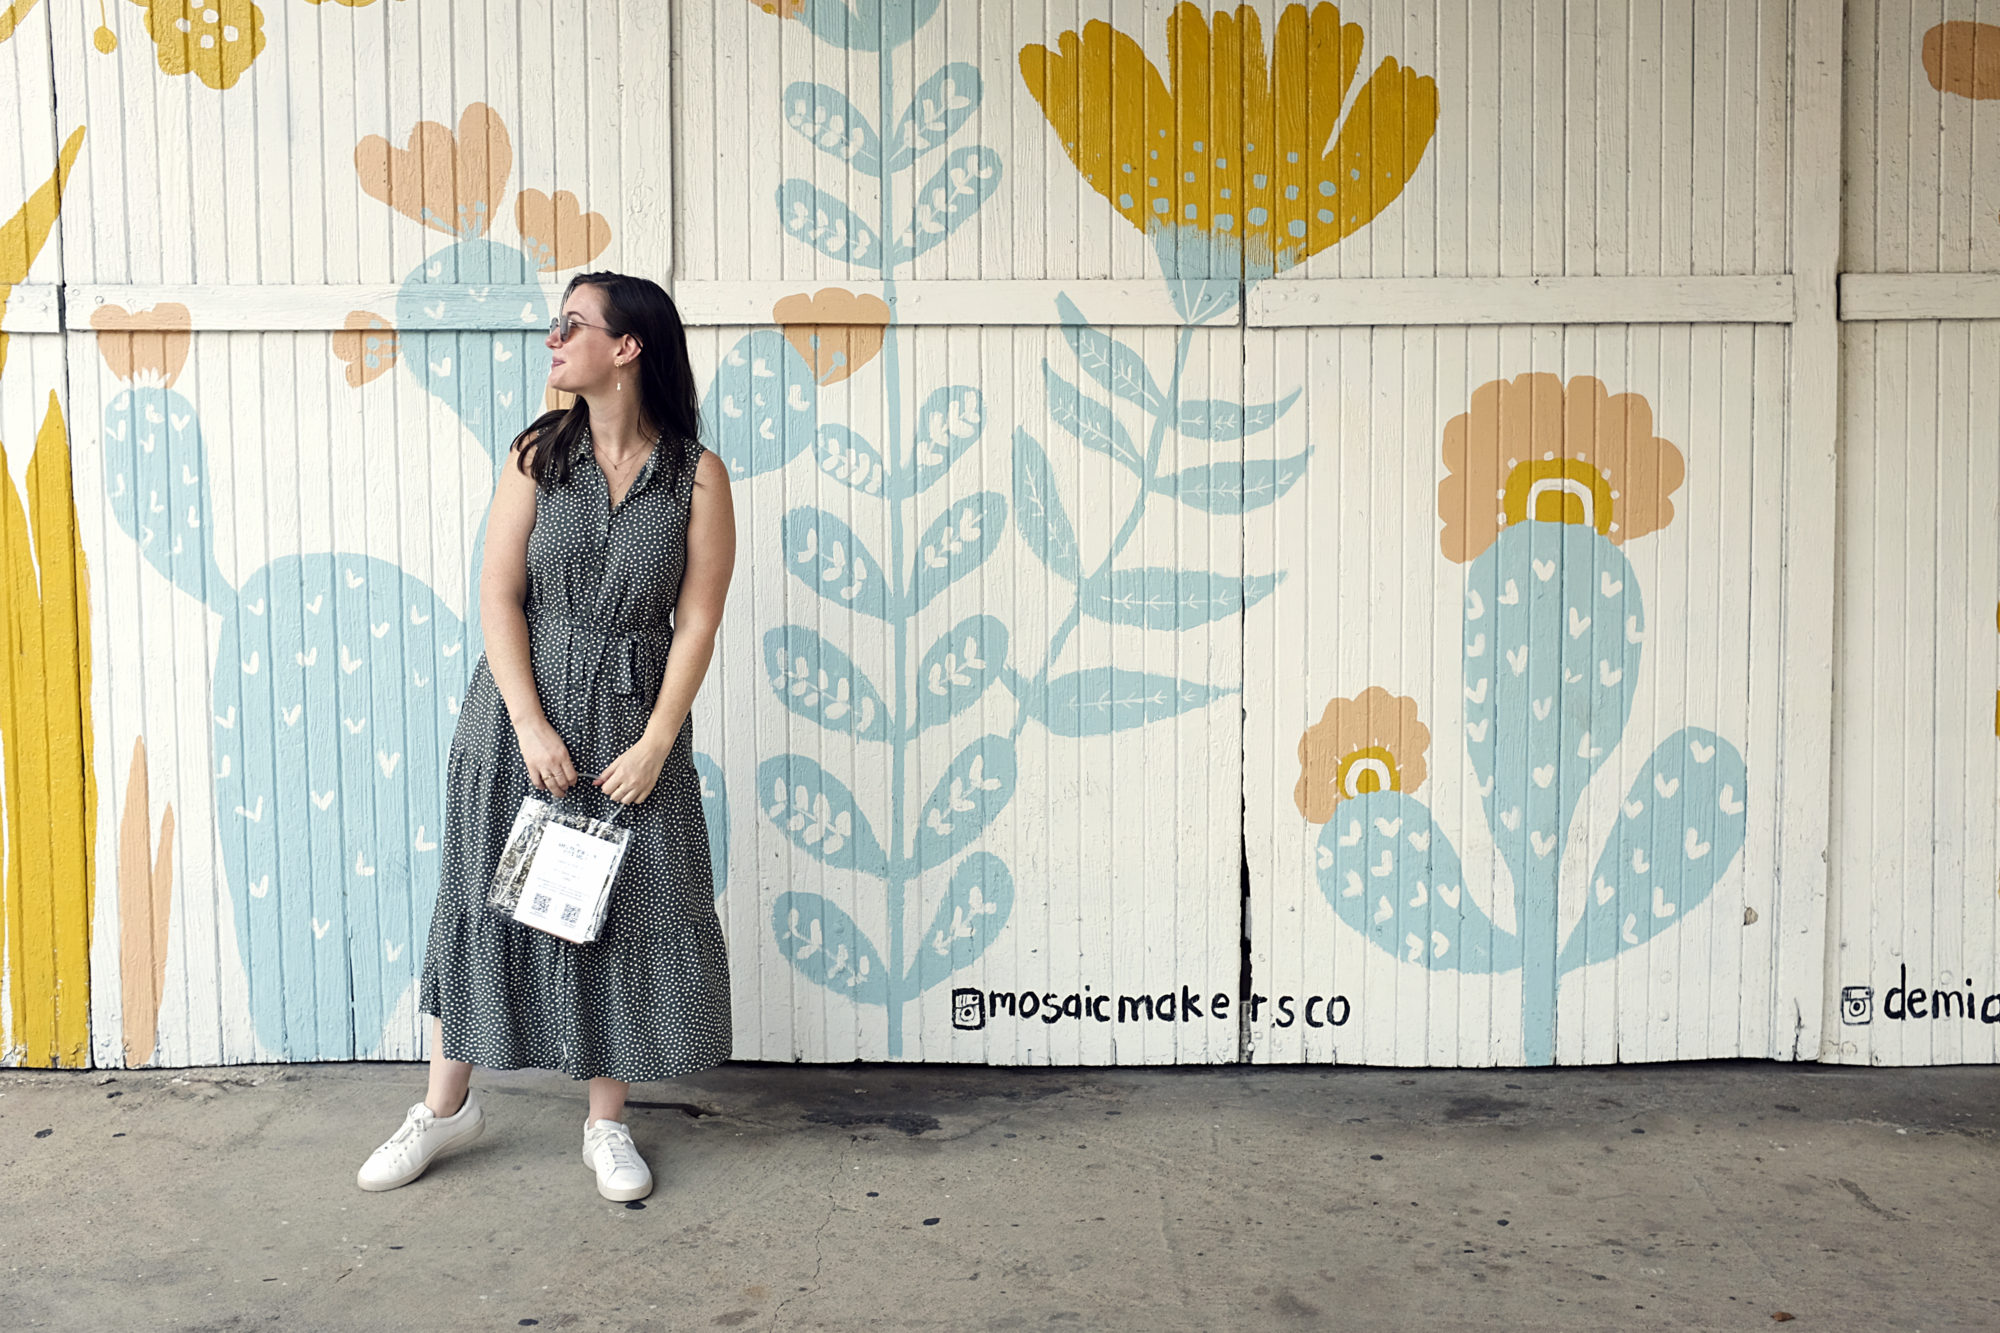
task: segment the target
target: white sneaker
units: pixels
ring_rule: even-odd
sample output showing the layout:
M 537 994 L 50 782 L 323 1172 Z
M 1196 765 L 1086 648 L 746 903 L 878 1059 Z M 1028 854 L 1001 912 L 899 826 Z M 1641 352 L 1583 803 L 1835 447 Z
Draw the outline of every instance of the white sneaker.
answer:
M 358 1172 L 357 1183 L 365 1191 L 388 1191 L 419 1178 L 434 1160 L 466 1146 L 478 1138 L 483 1128 L 483 1113 L 476 1098 L 469 1092 L 459 1111 L 451 1117 L 437 1117 L 422 1101 L 410 1108 L 401 1127 L 367 1159 Z
M 651 1173 L 632 1140 L 628 1127 L 623 1122 L 601 1119 L 586 1128 L 582 1155 L 584 1162 L 595 1170 L 600 1196 L 613 1201 L 628 1201 L 643 1198 L 651 1192 L 653 1185 Z

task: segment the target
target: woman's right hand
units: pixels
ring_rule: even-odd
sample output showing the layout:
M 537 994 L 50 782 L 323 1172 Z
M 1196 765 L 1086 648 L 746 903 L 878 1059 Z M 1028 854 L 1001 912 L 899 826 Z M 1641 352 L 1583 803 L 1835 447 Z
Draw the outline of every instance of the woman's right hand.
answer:
M 531 784 L 560 798 L 577 782 L 577 771 L 565 744 L 554 728 L 545 719 L 525 727 L 517 727 L 517 740 Z

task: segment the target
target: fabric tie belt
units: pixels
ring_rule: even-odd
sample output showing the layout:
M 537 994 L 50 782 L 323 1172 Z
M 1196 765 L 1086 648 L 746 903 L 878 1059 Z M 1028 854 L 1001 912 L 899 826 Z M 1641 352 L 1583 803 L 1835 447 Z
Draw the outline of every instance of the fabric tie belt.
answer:
M 638 695 L 640 679 L 652 679 L 661 669 L 660 659 L 671 644 L 672 630 L 646 630 L 613 632 L 562 617 L 544 614 L 529 617 L 531 626 L 565 633 L 571 642 L 582 641 L 596 645 L 601 654 L 609 654 L 614 668 L 614 693 L 625 696 Z

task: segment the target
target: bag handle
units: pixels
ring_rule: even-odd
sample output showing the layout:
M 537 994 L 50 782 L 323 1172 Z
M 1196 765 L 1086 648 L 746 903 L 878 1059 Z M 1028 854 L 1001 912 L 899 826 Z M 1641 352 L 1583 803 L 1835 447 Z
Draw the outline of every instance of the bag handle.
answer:
M 603 773 L 588 773 L 579 771 L 577 775 L 579 781 L 571 787 L 570 792 L 558 797 L 545 789 L 535 786 L 531 779 L 525 780 L 528 790 L 539 793 L 555 801 L 566 801 L 569 795 L 580 788 L 584 780 L 601 778 Z M 619 815 L 630 808 L 625 804 L 605 795 L 604 800 L 613 807 L 608 822 L 615 823 Z

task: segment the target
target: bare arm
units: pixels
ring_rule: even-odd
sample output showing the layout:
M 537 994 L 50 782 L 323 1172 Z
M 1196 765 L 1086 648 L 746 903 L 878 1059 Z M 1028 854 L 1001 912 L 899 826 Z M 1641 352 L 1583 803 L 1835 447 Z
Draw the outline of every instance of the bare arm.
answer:
M 688 533 L 686 568 L 674 618 L 675 629 L 662 683 L 641 741 L 606 769 L 599 785 L 614 800 L 632 804 L 647 799 L 687 717 L 711 660 L 735 560 L 736 532 L 726 467 L 717 455 L 706 451 L 698 462 Z
M 510 454 L 501 468 L 488 521 L 479 593 L 487 663 L 507 709 L 532 783 L 560 796 L 576 781 L 575 769 L 566 748 L 544 713 L 533 674 L 525 607 L 528 585 L 526 562 L 528 542 L 536 517 L 536 483 L 516 466 L 517 454 Z

